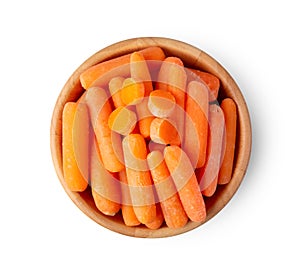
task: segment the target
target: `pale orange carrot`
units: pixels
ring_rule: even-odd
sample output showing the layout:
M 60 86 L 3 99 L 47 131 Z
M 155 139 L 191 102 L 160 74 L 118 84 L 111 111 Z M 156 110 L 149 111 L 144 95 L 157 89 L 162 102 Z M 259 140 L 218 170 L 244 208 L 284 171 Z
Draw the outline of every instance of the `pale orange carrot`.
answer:
M 186 70 L 188 79 L 188 83 L 189 82 L 193 80 L 198 80 L 198 78 L 206 83 L 209 88 L 209 101 L 211 102 L 217 100 L 220 86 L 220 80 L 214 75 L 207 72 L 202 71 L 194 69 L 189 68 L 187 69 Z
M 94 86 L 103 86 L 107 84 L 114 77 L 119 76 L 128 77 L 130 74 L 130 54 L 125 54 L 127 55 L 120 56 L 97 64 L 85 70 L 80 76 L 80 81 L 83 88 L 87 89 Z M 149 47 L 138 51 L 143 55 L 146 60 L 156 60 L 160 61 L 164 59 L 165 55 L 163 51 L 160 47 Z
M 164 218 L 161 207 L 159 203 L 157 203 L 156 206 L 156 215 L 153 221 L 149 223 L 147 223 L 145 224 L 147 228 L 154 230 L 160 228 L 163 222 L 164 222 Z
M 147 150 L 145 141 L 142 135 L 138 134 L 130 134 L 125 136 L 122 143 L 126 168 L 126 172 L 134 211 L 139 221 L 144 224 L 150 223 L 154 220 L 156 216 L 156 212 L 155 199 L 152 185 L 152 181 L 150 173 L 148 169 L 146 158 L 147 156 Z
M 157 194 L 167 226 L 171 228 L 178 228 L 182 227 L 187 223 L 188 219 L 180 201 L 176 188 L 172 179 L 169 171 L 164 160 L 163 154 L 159 151 L 154 151 L 149 153 L 147 157 L 148 166 L 149 166 L 154 183 Z
M 199 173 L 200 175 L 198 179 L 200 179 L 200 187 L 203 195 L 209 197 L 214 194 L 217 187 L 219 168 L 220 170 L 220 161 L 222 149 L 222 145 L 224 128 L 224 116 L 221 108 L 217 105 L 214 104 L 209 106 L 209 132 L 207 150 L 207 156 L 205 164 Z
M 89 118 L 87 106 L 84 104 L 79 104 L 72 102 L 67 102 L 64 107 L 62 117 L 62 146 L 63 168 L 63 172 L 65 181 L 68 187 L 72 191 L 76 191 L 80 192 L 85 190 L 87 188 L 89 176 L 89 162 L 88 158 L 89 148 Z
M 136 109 L 139 120 L 139 129 L 144 138 L 148 138 L 150 135 L 150 124 L 154 118 L 148 109 L 148 98 L 153 89 L 151 76 L 149 71 L 147 63 L 142 53 L 138 52 L 133 52 L 130 57 L 130 74 L 133 79 L 142 81 L 144 85 L 145 91 L 145 97 L 141 103 L 136 106 Z
M 126 105 L 122 102 L 121 95 L 121 91 L 123 84 L 125 78 L 119 76 L 111 79 L 109 83 L 109 89 L 115 108 L 117 108 L 121 106 L 125 106 Z
M 180 58 L 174 57 L 167 57 L 163 62 L 158 77 L 157 85 L 156 89 L 161 89 L 169 91 L 175 98 L 176 102 L 176 108 L 171 117 L 176 123 L 179 135 L 183 140 L 184 128 L 184 123 L 185 97 L 187 76 L 184 67 L 183 63 Z
M 88 90 L 86 94 L 85 100 L 89 108 L 90 115 L 91 119 L 91 123 L 93 127 L 99 147 L 100 152 L 103 162 L 104 166 L 108 171 L 113 172 L 118 172 L 124 169 L 123 159 L 123 155 L 121 141 L 121 137 L 118 133 L 111 131 L 108 125 L 108 118 L 112 111 L 108 96 L 105 91 L 101 88 L 93 87 Z
M 180 145 L 181 141 L 179 135 L 175 126 L 174 125 L 175 123 L 165 118 L 155 118 L 152 122 L 150 128 L 150 139 L 155 142 L 161 144 L 163 144 L 168 145 L 166 144 L 175 145 Z
M 137 118 L 135 112 L 131 111 L 129 108 L 123 107 L 117 107 L 110 115 L 108 121 L 108 125 L 110 129 L 122 135 L 127 135 L 131 133 L 135 127 L 137 122 Z
M 164 158 L 167 166 L 173 179 L 179 195 L 181 202 L 186 213 L 190 220 L 197 222 L 204 222 L 206 218 L 206 210 L 205 203 L 203 198 L 195 175 L 194 170 L 188 157 L 184 151 L 180 147 L 176 146 L 166 146 L 164 153 Z
M 143 100 L 144 95 L 145 91 L 143 82 L 138 81 L 132 78 L 126 78 L 123 83 L 122 89 L 120 94 L 121 96 L 122 101 L 124 104 L 125 105 L 136 105 L 142 102 Z
M 225 130 L 223 140 L 223 150 L 222 152 L 224 155 L 221 162 L 221 166 L 218 179 L 218 184 L 227 184 L 231 179 L 233 166 L 235 147 L 236 135 L 237 113 L 236 105 L 234 101 L 230 98 L 225 98 L 221 103 L 221 107 L 223 111 L 224 115 L 225 123 Z
M 97 141 L 95 137 L 92 138 L 90 161 L 91 159 L 90 166 L 91 184 L 92 194 L 96 207 L 103 213 L 107 215 L 113 216 L 120 210 L 121 202 L 121 192 L 118 180 L 114 177 L 112 173 L 109 172 L 104 168 L 98 146 Z
M 176 102 L 175 98 L 174 97 L 170 92 L 162 90 L 155 90 L 150 93 L 148 101 L 148 107 L 150 111 L 154 116 L 162 118 L 169 117 L 174 110 Z
M 132 205 L 132 201 L 130 195 L 127 178 L 126 172 L 127 171 L 123 170 L 119 172 L 119 177 L 121 184 L 122 203 L 121 207 L 122 211 L 122 215 L 124 222 L 127 226 L 136 226 L 140 224 L 134 212 L 134 210 Z
M 185 135 L 183 148 L 189 157 L 192 163 L 192 165 L 198 168 L 203 166 L 205 162 L 206 156 L 207 141 L 208 127 L 208 92 L 207 87 L 204 83 L 196 81 L 191 81 L 188 85 L 187 92 L 186 107 L 185 130 Z

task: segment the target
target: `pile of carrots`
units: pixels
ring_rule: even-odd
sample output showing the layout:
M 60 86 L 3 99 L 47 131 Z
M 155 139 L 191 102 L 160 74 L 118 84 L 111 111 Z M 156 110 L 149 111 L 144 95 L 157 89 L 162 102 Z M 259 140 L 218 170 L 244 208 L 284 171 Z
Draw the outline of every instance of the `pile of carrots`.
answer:
M 80 77 L 80 82 L 85 91 L 76 102 L 67 102 L 64 107 L 62 118 L 62 140 L 63 170 L 65 181 L 71 191 L 82 192 L 90 186 L 95 205 L 103 214 L 113 216 L 120 212 L 126 226 L 137 226 L 142 224 L 151 229 L 159 229 L 164 222 L 170 228 L 182 228 L 189 220 L 200 223 L 205 221 L 206 215 L 205 197 L 210 197 L 215 193 L 218 184 L 227 184 L 231 179 L 233 168 L 235 148 L 237 113 L 235 102 L 231 98 L 222 99 L 220 106 L 217 101 L 220 84 L 219 79 L 212 74 L 185 67 L 181 59 L 177 57 L 167 57 L 160 47 L 150 47 L 100 63 L 85 70 Z

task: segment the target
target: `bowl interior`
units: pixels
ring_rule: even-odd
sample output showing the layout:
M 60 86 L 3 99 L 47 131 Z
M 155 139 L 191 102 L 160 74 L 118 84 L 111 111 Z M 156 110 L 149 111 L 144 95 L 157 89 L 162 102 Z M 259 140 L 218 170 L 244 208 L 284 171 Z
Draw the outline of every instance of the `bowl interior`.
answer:
M 109 217 L 102 214 L 96 207 L 93 200 L 90 189 L 80 193 L 70 191 L 66 185 L 64 180 L 62 168 L 62 113 L 65 103 L 69 101 L 76 101 L 84 91 L 80 84 L 79 77 L 82 72 L 91 66 L 103 61 L 125 54 L 151 46 L 158 46 L 162 48 L 167 56 L 176 56 L 182 59 L 185 66 L 206 71 L 217 76 L 220 80 L 220 91 L 219 100 L 229 96 L 236 102 L 238 114 L 236 146 L 233 174 L 231 181 L 226 185 L 218 186 L 216 193 L 211 197 L 205 199 L 207 210 L 207 215 L 206 222 L 219 212 L 227 203 L 232 197 L 238 188 L 245 174 L 249 161 L 251 149 L 251 125 L 247 106 L 240 90 L 235 82 L 228 72 L 215 60 L 209 55 L 197 48 L 186 43 L 175 40 L 164 38 L 136 38 L 117 43 L 102 49 L 87 60 L 73 73 L 64 86 L 57 100 L 53 113 L 50 136 L 51 138 L 51 151 L 54 165 L 59 179 L 66 192 L 75 204 L 89 217 L 99 224 L 113 231 L 130 236 L 141 237 L 163 237 L 177 235 L 192 230 L 201 224 L 189 221 L 183 228 L 177 229 L 172 229 L 164 226 L 154 231 L 143 226 L 133 227 L 129 227 L 124 224 L 120 213 L 113 217 Z

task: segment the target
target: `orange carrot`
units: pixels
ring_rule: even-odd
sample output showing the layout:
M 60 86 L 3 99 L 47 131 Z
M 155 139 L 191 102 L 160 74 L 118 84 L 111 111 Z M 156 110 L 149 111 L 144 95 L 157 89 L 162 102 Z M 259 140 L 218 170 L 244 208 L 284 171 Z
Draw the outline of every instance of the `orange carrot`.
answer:
M 83 191 L 87 188 L 89 175 L 88 159 L 89 145 L 89 119 L 87 106 L 84 104 L 79 104 L 71 102 L 67 102 L 64 107 L 62 117 L 62 146 L 63 168 L 64 178 L 66 183 L 68 187 L 71 191 Z
M 144 138 L 139 134 L 130 134 L 125 136 L 122 143 L 126 168 L 126 172 L 134 211 L 138 219 L 141 223 L 146 224 L 151 222 L 155 219 L 156 215 L 156 210 L 154 194 L 152 186 L 152 182 L 149 170 L 146 162 L 147 152 L 146 144 Z
M 190 220 L 200 222 L 204 222 L 206 218 L 206 210 L 204 201 L 195 175 L 194 170 L 188 157 L 184 151 L 180 147 L 176 146 L 167 146 L 164 152 L 164 156 L 166 164 L 174 181 L 176 187 L 182 204 L 185 211 Z
M 85 100 L 89 108 L 91 120 L 99 147 L 100 152 L 103 162 L 104 166 L 108 171 L 113 172 L 118 172 L 124 169 L 123 158 L 123 154 L 121 146 L 121 139 L 120 135 L 112 131 L 111 130 L 108 125 L 108 118 L 112 111 L 108 97 L 105 91 L 101 88 L 93 87 L 88 90 L 86 94 Z
M 208 125 L 208 92 L 207 87 L 204 83 L 196 81 L 192 81 L 188 84 L 187 93 L 186 108 L 185 129 L 185 133 L 184 144 L 183 148 L 189 157 L 192 163 L 192 165 L 198 168 L 203 166 L 205 162 L 206 156 L 207 141 Z
M 216 100 L 217 99 L 220 86 L 220 80 L 215 76 L 209 73 L 194 69 L 188 68 L 186 70 L 188 78 L 188 82 L 193 80 L 197 80 L 199 79 L 206 83 L 209 88 L 209 101 L 211 102 Z
M 142 81 L 144 83 L 145 91 L 145 96 L 149 96 L 149 94 L 153 91 L 152 80 L 148 67 L 147 63 L 142 53 L 140 52 L 133 52 L 130 56 L 130 72 L 131 76 L 133 79 Z
M 155 90 L 150 93 L 150 94 L 148 102 L 148 107 L 150 111 L 154 116 L 162 118 L 169 117 L 174 110 L 176 102 L 176 101 L 173 95 L 167 91 L 161 90 Z
M 130 67 L 129 65 L 130 61 L 130 57 L 131 53 L 126 55 L 120 56 L 100 63 L 89 68 L 84 71 L 80 76 L 80 81 L 83 88 L 87 89 L 94 86 L 103 86 L 107 84 L 113 77 L 117 76 L 121 76 L 125 77 L 130 75 Z M 143 55 L 146 60 L 163 60 L 165 57 L 164 53 L 162 49 L 158 47 L 149 47 L 139 51 Z M 109 73 L 105 77 L 101 78 L 105 73 Z
M 136 114 L 132 111 L 125 107 L 117 107 L 110 115 L 108 121 L 108 125 L 110 129 L 122 135 L 127 135 L 132 132 L 135 127 L 137 120 Z
M 185 101 L 185 97 L 187 76 L 184 67 L 183 62 L 179 58 L 175 57 L 167 57 L 163 62 L 161 67 L 161 71 L 159 72 L 157 85 L 156 89 L 161 89 L 169 91 L 175 98 L 177 106 L 171 117 L 173 118 L 176 123 L 179 135 L 183 139 L 184 129 L 184 119 Z
M 126 105 L 136 105 L 142 102 L 143 100 L 144 94 L 145 92 L 144 85 L 143 83 L 132 78 L 128 78 L 124 80 L 122 89 L 120 95 L 121 93 L 121 98 L 123 103 Z
M 221 161 L 221 166 L 218 179 L 218 184 L 226 184 L 230 181 L 232 174 L 235 147 L 236 133 L 237 114 L 236 105 L 234 101 L 230 98 L 225 98 L 221 103 L 221 107 L 223 111 L 225 120 L 225 129 L 223 141 L 223 155 L 224 153 L 223 161 Z
M 153 151 L 147 155 L 147 160 L 155 186 L 158 197 L 167 226 L 171 228 L 178 228 L 183 227 L 187 223 L 188 219 L 180 201 L 176 188 L 172 179 L 170 176 L 170 173 L 167 167 L 162 154 L 160 151 Z
M 152 122 L 150 128 L 150 136 L 151 140 L 157 143 L 162 144 L 180 145 L 181 141 L 173 121 L 163 118 L 155 118 Z
M 145 88 L 145 92 L 144 96 L 146 97 L 141 103 L 136 106 L 136 109 L 139 120 L 139 126 L 140 132 L 144 138 L 148 138 L 150 135 L 150 124 L 154 118 L 148 109 L 148 98 L 153 89 L 151 76 L 149 71 L 148 66 L 142 53 L 138 52 L 133 52 L 130 57 L 130 69 L 131 77 L 136 80 L 139 80 L 143 82 Z
M 209 106 L 209 132 L 206 162 L 200 172 L 200 185 L 202 194 L 208 197 L 212 196 L 216 190 L 220 165 L 220 161 L 222 148 L 223 135 L 224 127 L 224 116 L 221 108 L 214 104 Z
M 136 226 L 140 224 L 134 212 L 133 205 L 132 207 L 132 202 L 129 191 L 127 177 L 126 172 L 127 171 L 123 170 L 119 172 L 119 177 L 121 184 L 122 204 L 121 209 L 122 207 L 122 215 L 124 222 L 127 226 Z
M 163 222 L 164 222 L 164 218 L 160 204 L 156 204 L 156 214 L 155 218 L 152 222 L 144 224 L 148 227 L 148 228 L 154 230 L 160 228 Z
M 119 76 L 111 79 L 109 83 L 109 89 L 115 108 L 117 108 L 121 106 L 125 106 L 123 102 L 122 103 L 121 94 L 121 90 L 123 85 L 124 79 L 124 78 Z
M 119 181 L 115 179 L 115 177 L 104 168 L 99 150 L 95 136 L 92 141 L 91 150 L 91 182 L 92 194 L 96 207 L 103 213 L 107 215 L 113 216 L 120 210 L 121 202 L 121 193 L 119 183 Z

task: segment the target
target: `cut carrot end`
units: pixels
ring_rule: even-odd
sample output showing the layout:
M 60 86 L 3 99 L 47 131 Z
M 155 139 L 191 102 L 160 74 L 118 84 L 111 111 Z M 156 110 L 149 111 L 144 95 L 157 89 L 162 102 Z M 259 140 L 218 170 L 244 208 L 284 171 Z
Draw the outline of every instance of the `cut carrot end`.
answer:
M 119 107 L 113 111 L 110 115 L 108 121 L 108 125 L 110 129 L 122 135 L 127 135 L 131 133 L 135 127 L 137 120 L 136 114 L 132 111 L 125 107 Z
M 170 116 L 173 111 L 175 107 L 176 102 L 175 98 L 170 92 L 162 90 L 155 90 L 150 93 L 150 94 L 148 102 L 148 107 L 150 111 L 154 116 L 162 118 Z
M 123 85 L 121 92 L 121 96 L 122 102 L 126 105 L 136 105 L 142 102 L 144 95 L 145 92 L 144 85 L 142 82 L 138 82 L 132 78 L 128 78 L 124 80 Z
M 170 120 L 162 118 L 155 118 L 152 122 L 150 128 L 150 136 L 151 140 L 157 143 L 162 144 L 166 144 L 175 145 L 179 146 L 181 142 L 180 139 L 179 135 L 176 128 L 172 122 Z

